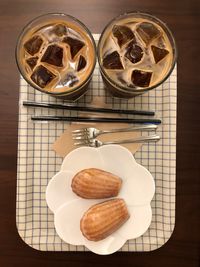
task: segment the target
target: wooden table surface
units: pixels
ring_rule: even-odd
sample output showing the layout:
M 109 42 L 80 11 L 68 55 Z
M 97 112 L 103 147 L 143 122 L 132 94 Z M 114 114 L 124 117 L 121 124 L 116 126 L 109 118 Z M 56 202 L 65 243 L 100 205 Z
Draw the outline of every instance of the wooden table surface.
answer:
M 0 176 L 0 267 L 21 266 L 34 266 L 38 265 L 51 266 L 120 266 L 124 265 L 137 267 L 148 266 L 148 267 L 165 266 L 196 267 L 200 266 L 200 141 L 200 67 L 200 0 L 162 0 L 83 0 L 56 0 L 31 1 L 15 0 L 0 0 L 0 44 L 0 70 L 1 74 L 0 99 Z M 151 13 L 166 21 L 173 32 L 177 41 L 179 55 L 178 62 L 178 111 L 177 134 L 177 188 L 176 211 L 176 223 L 175 230 L 170 240 L 160 249 L 152 252 L 144 253 L 118 253 L 108 256 L 100 256 L 90 253 L 69 253 L 41 252 L 28 247 L 20 238 L 17 231 L 15 219 L 16 197 L 16 178 L 17 144 L 18 104 L 19 82 L 19 74 L 16 66 L 14 53 L 17 36 L 24 25 L 38 15 L 51 12 L 61 12 L 70 14 L 78 18 L 86 24 L 93 32 L 100 33 L 107 22 L 116 15 L 130 10 L 138 10 Z

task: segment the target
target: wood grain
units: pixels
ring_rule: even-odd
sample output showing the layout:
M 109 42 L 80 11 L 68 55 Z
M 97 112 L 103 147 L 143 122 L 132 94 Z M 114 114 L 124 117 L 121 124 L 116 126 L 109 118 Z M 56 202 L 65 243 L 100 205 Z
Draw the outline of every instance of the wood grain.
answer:
M 200 44 L 200 0 L 184 0 L 180 1 L 170 0 L 166 1 L 154 0 L 84 0 L 56 0 L 31 1 L 17 0 L 0 0 L 0 40 L 1 44 L 0 53 L 1 86 L 0 91 L 0 112 L 1 116 L 0 125 L 0 176 L 0 263 L 1 267 L 20 266 L 35 266 L 40 265 L 49 266 L 88 266 L 130 266 L 139 267 L 146 266 L 150 267 L 167 266 L 196 267 L 200 265 L 200 233 L 199 229 L 200 215 L 200 169 L 199 165 L 200 145 L 199 139 L 200 125 L 200 79 L 199 70 L 200 54 L 199 50 Z M 117 14 L 132 10 L 138 10 L 151 13 L 166 21 L 176 37 L 179 55 L 178 64 L 178 107 L 177 140 L 177 190 L 176 223 L 175 231 L 167 244 L 160 249 L 149 253 L 118 253 L 108 256 L 97 256 L 91 253 L 56 253 L 36 251 L 25 244 L 18 235 L 15 222 L 16 182 L 17 138 L 18 104 L 19 74 L 15 62 L 15 47 L 17 36 L 24 25 L 33 18 L 41 14 L 51 12 L 61 12 L 73 15 L 82 21 L 94 32 L 101 32 L 106 23 Z

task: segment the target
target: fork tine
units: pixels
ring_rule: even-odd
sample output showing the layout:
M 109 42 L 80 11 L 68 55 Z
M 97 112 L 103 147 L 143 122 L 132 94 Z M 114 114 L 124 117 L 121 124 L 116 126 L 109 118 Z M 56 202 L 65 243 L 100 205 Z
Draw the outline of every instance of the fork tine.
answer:
M 81 129 L 74 130 L 71 132 L 76 134 L 77 133 L 87 132 L 89 130 L 87 128 L 83 128 Z
M 79 132 L 81 133 L 72 133 L 72 136 L 76 136 L 74 137 L 79 136 L 83 136 L 88 134 L 84 132 L 83 133 Z
M 73 136 L 72 139 L 75 140 L 86 140 L 89 138 L 87 136 L 83 135 L 79 136 Z
M 75 142 L 74 145 L 77 146 L 85 145 L 88 146 L 91 144 L 88 142 L 82 141 L 84 142 Z
M 74 144 L 75 146 L 79 146 L 84 145 L 84 142 L 75 142 Z
M 74 134 L 84 132 L 84 129 L 76 129 L 78 130 L 73 130 L 72 133 L 76 133 Z

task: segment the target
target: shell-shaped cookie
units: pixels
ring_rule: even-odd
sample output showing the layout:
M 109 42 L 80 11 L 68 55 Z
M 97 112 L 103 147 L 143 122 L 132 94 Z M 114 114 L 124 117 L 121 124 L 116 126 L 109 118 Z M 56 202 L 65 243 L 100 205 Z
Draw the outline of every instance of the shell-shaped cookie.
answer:
M 88 240 L 95 241 L 99 241 L 107 237 L 118 229 L 128 220 L 130 216 L 125 202 L 123 199 L 116 198 L 116 199 L 109 200 L 92 206 L 85 212 L 81 220 L 80 224 L 80 228 L 82 233 Z
M 73 177 L 71 186 L 74 193 L 83 198 L 90 199 L 94 199 L 107 198 L 117 196 L 121 187 L 122 181 L 119 177 L 109 172 L 102 170 L 94 168 L 88 168 L 90 169 L 85 169 L 79 172 Z

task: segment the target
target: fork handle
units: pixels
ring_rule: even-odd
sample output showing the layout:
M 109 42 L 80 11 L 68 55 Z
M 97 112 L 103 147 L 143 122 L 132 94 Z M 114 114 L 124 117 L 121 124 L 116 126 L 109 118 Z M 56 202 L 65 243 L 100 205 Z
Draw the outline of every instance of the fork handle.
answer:
M 107 142 L 103 142 L 102 145 L 115 144 L 119 144 L 134 143 L 152 142 L 156 142 L 160 140 L 160 137 L 157 135 L 152 135 L 150 136 L 142 137 L 131 139 L 123 140 L 115 141 Z
M 157 129 L 157 125 L 151 124 L 147 125 L 139 126 L 135 126 L 124 128 L 117 128 L 109 130 L 99 130 L 99 131 L 98 135 L 103 134 L 111 133 L 120 132 L 127 132 L 138 131 L 143 130 L 148 131 L 152 131 Z

